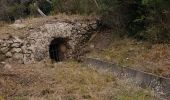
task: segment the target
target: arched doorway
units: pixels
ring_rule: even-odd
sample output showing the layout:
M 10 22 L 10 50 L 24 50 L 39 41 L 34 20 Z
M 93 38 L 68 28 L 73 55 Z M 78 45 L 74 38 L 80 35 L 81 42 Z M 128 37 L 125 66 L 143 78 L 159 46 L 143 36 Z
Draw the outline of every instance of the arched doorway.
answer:
M 52 40 L 49 46 L 49 51 L 50 59 L 54 60 L 54 61 L 58 62 L 62 61 L 66 59 L 66 54 L 68 50 L 68 42 L 67 44 L 68 40 L 67 38 L 56 38 Z

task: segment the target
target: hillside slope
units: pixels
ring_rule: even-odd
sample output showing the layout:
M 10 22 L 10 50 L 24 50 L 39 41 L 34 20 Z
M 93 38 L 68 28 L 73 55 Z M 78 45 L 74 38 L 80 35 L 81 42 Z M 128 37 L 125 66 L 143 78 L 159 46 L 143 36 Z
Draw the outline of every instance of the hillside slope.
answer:
M 145 90 L 131 84 L 131 80 L 119 80 L 112 75 L 111 73 L 107 72 L 107 73 L 102 70 L 100 70 L 92 69 L 84 65 L 77 63 L 73 61 L 68 61 L 56 64 L 51 63 L 49 60 L 45 60 L 45 61 L 30 65 L 12 65 L 11 67 L 7 66 L 2 69 L 1 67 L 0 76 L 0 96 L 6 100 L 119 100 L 130 100 L 134 99 L 141 100 L 156 100 L 156 96 L 153 92 L 149 90 Z
M 98 58 L 104 60 L 112 62 L 124 67 L 132 67 L 138 70 L 156 74 L 162 76 L 166 77 L 170 77 L 170 44 L 163 43 L 159 44 L 155 44 L 145 41 L 139 41 L 135 39 L 127 37 L 121 38 L 112 32 L 108 31 L 110 32 L 100 32 L 93 40 L 93 41 L 89 44 L 94 46 L 94 49 L 90 52 L 92 53 L 87 54 L 88 57 Z

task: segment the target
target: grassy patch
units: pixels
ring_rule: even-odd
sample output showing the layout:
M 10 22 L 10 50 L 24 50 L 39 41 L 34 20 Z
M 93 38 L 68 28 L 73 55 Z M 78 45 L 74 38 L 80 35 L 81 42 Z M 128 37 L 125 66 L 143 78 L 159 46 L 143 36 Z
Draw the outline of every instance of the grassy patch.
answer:
M 102 51 L 98 51 L 97 49 L 90 53 L 88 56 L 93 57 L 99 58 L 105 60 L 110 61 L 122 66 L 131 67 L 148 72 L 154 73 L 159 75 L 169 77 L 170 73 L 170 51 L 170 45 L 168 44 L 152 44 L 148 42 L 137 41 L 133 39 L 127 38 L 122 39 L 115 37 L 112 42 L 111 42 L 109 47 Z
M 119 80 L 113 76 L 110 72 L 105 73 L 105 72 L 90 68 L 82 64 L 73 61 L 69 61 L 55 64 L 53 64 L 49 61 L 45 61 L 47 62 L 43 62 L 36 64 L 26 66 L 22 65 L 17 65 L 12 67 L 12 72 L 8 71 L 4 72 L 4 76 L 1 75 L 0 80 L 0 84 L 1 90 L 0 95 L 3 95 L 5 99 L 20 100 L 52 100 L 56 100 L 56 98 L 63 100 L 78 100 L 82 99 L 93 100 L 128 100 L 128 99 L 132 100 L 137 98 L 137 100 L 150 100 L 155 100 L 155 97 L 153 92 L 149 90 L 145 90 L 131 84 L 132 83 L 128 80 Z

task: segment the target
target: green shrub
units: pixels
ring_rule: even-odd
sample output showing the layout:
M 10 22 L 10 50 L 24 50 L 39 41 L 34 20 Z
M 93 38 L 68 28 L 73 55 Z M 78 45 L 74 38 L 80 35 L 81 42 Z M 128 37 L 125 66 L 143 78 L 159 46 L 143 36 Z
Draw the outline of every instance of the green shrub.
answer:
M 35 4 L 30 4 L 29 7 L 30 11 L 30 15 L 32 16 L 36 15 L 35 16 L 37 15 L 37 10 L 35 6 L 33 5 Z
M 126 35 L 134 37 L 138 39 L 146 39 L 153 42 L 160 42 L 158 43 L 166 42 L 170 42 L 170 26 L 169 28 L 170 22 L 170 1 L 168 0 L 125 0 L 127 1 L 119 0 L 112 0 L 109 2 L 101 0 L 99 1 L 102 1 L 102 7 L 101 12 L 102 18 L 102 22 L 104 25 L 117 31 L 119 31 L 118 33 L 120 34 L 125 33 L 122 35 Z

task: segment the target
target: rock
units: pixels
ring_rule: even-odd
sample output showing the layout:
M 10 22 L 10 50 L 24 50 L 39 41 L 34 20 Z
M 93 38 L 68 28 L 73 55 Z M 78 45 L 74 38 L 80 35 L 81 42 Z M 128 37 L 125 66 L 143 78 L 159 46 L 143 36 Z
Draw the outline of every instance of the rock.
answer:
M 12 44 L 13 42 L 13 41 L 9 39 L 10 40 L 5 41 L 6 45 L 8 45 L 8 46 Z
M 95 24 L 93 24 L 91 25 L 92 29 L 96 29 L 97 27 L 97 25 Z
M 38 61 L 40 61 L 44 59 L 46 57 L 46 53 L 42 50 L 40 50 L 36 49 L 36 51 L 34 55 L 35 55 L 35 59 Z
M 4 54 L 0 54 L 0 61 L 5 61 L 7 58 Z
M 15 36 L 13 36 L 13 40 L 14 44 L 15 42 L 19 43 L 23 43 L 23 41 L 22 40 Z
M 21 29 L 26 27 L 26 25 L 24 24 L 14 24 L 10 25 L 10 26 L 16 29 Z
M 5 70 L 9 70 L 13 67 L 9 64 L 5 64 L 4 68 Z
M 90 44 L 90 49 L 94 49 L 95 48 L 94 44 Z
M 7 53 L 10 49 L 9 47 L 2 47 L 4 48 L 0 48 L 0 50 L 3 54 Z
M 87 27 L 87 24 L 82 24 L 81 26 L 84 28 L 85 27 Z
M 6 63 L 7 62 L 0 62 L 0 70 L 9 70 L 13 67 L 11 65 Z
M 4 41 L 0 43 L 0 47 L 2 48 L 5 47 L 9 47 L 11 45 L 5 41 Z
M 13 48 L 17 48 L 21 47 L 21 43 L 19 42 L 15 42 L 17 43 L 14 43 L 10 46 Z
M 7 52 L 5 55 L 6 57 L 11 58 L 12 57 L 12 53 L 11 52 Z
M 5 65 L 5 62 L 0 62 L 0 69 L 3 69 Z
M 21 24 L 22 23 L 22 19 L 17 19 L 19 20 L 15 20 L 14 24 Z
M 16 61 L 17 60 L 23 59 L 23 54 L 19 53 L 15 53 L 14 55 L 13 53 L 13 57 Z
M 19 53 L 23 50 L 20 48 L 13 48 L 11 51 L 11 53 Z

